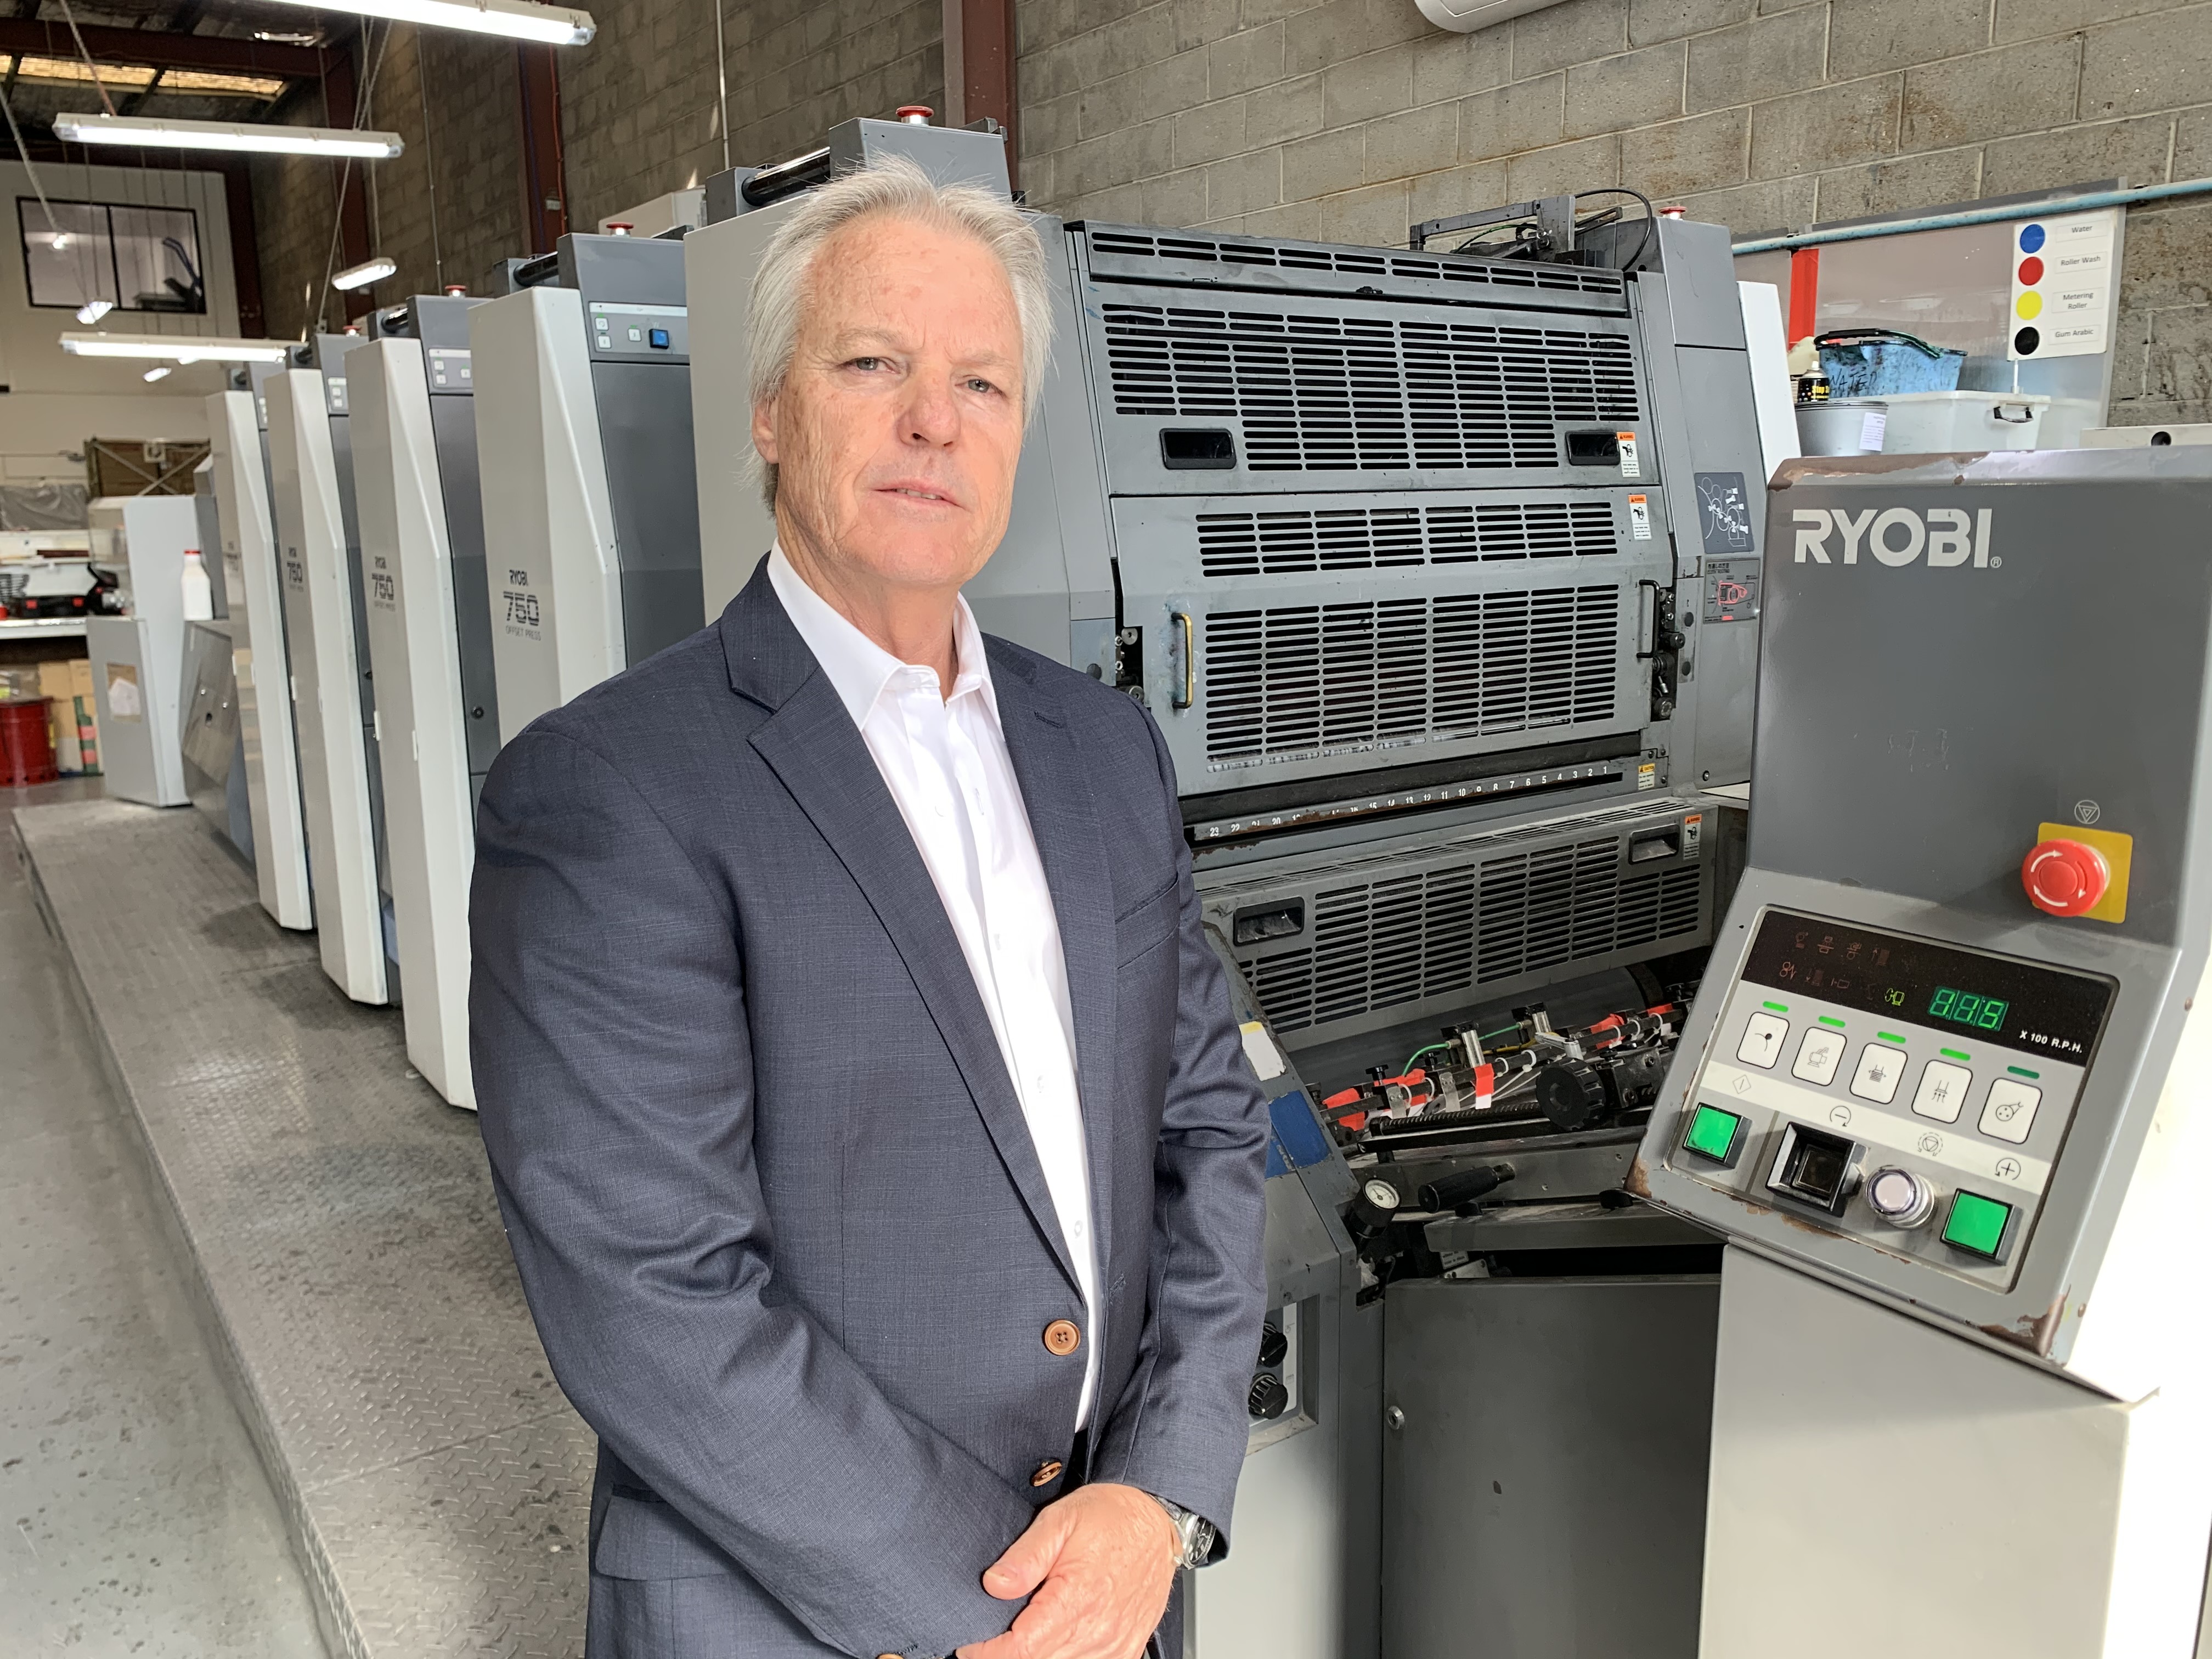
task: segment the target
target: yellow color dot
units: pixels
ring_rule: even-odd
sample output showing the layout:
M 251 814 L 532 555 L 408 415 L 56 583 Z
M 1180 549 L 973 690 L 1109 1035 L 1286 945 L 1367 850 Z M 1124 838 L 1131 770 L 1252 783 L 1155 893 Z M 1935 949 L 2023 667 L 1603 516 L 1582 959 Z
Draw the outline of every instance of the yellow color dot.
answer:
M 2032 319 L 2039 314 L 2043 304 L 2040 295 L 2032 290 L 2021 295 L 2015 306 L 2016 313 L 2023 319 Z

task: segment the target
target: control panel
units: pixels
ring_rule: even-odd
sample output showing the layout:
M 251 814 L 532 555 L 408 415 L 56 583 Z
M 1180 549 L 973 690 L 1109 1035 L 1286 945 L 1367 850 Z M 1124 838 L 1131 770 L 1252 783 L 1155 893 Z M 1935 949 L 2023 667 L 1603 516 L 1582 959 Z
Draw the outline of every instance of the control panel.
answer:
M 688 362 L 687 307 L 684 306 L 594 300 L 587 303 L 590 339 L 594 356 L 605 357 L 670 360 Z
M 1682 1113 L 1667 1168 L 1741 1201 L 1999 1290 L 2010 1288 L 2118 988 L 2110 978 L 1771 906 L 1762 912 Z

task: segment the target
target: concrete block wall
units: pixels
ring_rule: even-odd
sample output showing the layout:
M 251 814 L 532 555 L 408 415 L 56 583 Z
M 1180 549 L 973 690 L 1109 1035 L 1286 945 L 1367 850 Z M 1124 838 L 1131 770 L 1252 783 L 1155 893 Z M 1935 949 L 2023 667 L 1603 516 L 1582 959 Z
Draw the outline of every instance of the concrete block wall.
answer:
M 817 146 L 829 126 L 856 115 L 889 116 L 902 103 L 943 106 L 942 0 L 655 0 L 603 15 L 598 39 L 561 55 L 565 158 L 574 226 L 593 228 L 599 219 L 672 191 L 697 185 L 724 166 L 715 63 L 714 5 L 720 3 L 728 90 L 730 160 L 739 164 L 766 162 Z
M 1472 35 L 1451 35 L 1425 22 L 1412 0 L 1018 0 L 1023 179 L 1033 202 L 1062 215 L 1402 246 L 1410 222 L 1565 191 L 1626 184 L 1746 234 L 2114 177 L 2142 185 L 2212 175 L 2212 4 L 2170 0 L 1576 0 Z M 2112 411 L 2123 422 L 2212 418 L 2212 198 L 2130 213 Z

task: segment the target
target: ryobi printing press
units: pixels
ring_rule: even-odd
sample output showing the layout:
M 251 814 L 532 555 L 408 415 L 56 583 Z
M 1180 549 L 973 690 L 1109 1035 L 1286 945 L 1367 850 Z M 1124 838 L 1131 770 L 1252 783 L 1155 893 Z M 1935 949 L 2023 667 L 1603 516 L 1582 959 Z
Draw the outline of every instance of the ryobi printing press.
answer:
M 323 968 L 350 999 L 372 1005 L 399 1000 L 396 925 L 390 908 L 388 866 L 383 836 L 383 801 L 356 510 L 343 356 L 362 343 L 355 337 L 320 336 L 316 342 L 316 368 L 284 370 L 266 380 L 273 524 L 276 532 L 316 926 Z
M 234 668 L 258 895 L 263 908 L 281 927 L 305 930 L 313 921 L 279 564 L 270 510 L 263 398 L 257 389 L 237 389 L 210 395 L 207 406 L 214 483 L 227 591 L 231 599 Z
M 1872 1648 L 2014 1659 L 2186 1659 L 2198 1646 L 2212 1503 L 2212 1346 L 2191 1293 L 2212 1122 L 2204 1092 L 2212 1016 L 2200 1012 L 2212 933 L 2212 565 L 2203 557 L 2212 453 L 2177 447 L 1797 461 L 1782 470 L 1772 500 L 1756 751 L 1759 793 L 1747 862 L 1644 1143 L 1636 1180 L 1656 1202 L 1729 1237 L 1721 1303 L 1700 1650 L 1708 1659 L 1860 1655 Z
M 696 631 L 702 625 L 684 253 L 680 240 L 574 234 L 561 238 L 555 253 L 509 265 L 517 290 L 469 312 L 501 739 L 510 738 L 539 714 Z
M 474 1106 L 468 1054 L 469 906 L 475 801 L 498 746 L 497 706 L 477 468 L 466 313 L 483 301 L 457 295 L 420 295 L 374 318 L 376 336 L 349 356 L 356 491 L 367 589 L 369 645 L 380 688 L 378 714 L 391 883 L 402 973 L 410 991 L 403 1007 L 409 1059 L 441 1097 L 456 1106 Z

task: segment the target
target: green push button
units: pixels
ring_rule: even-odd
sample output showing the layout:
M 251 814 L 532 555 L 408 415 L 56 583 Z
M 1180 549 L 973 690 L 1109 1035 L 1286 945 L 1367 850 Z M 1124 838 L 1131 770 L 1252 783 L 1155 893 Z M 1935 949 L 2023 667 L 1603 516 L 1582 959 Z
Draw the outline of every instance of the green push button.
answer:
M 1954 1195 L 1942 1235 L 1945 1243 L 1995 1261 L 2013 1206 L 1962 1189 Z
M 1693 1114 L 1684 1143 L 1686 1150 L 1716 1163 L 1726 1164 L 1732 1153 L 1743 1123 L 1741 1117 L 1711 1105 L 1699 1104 Z

